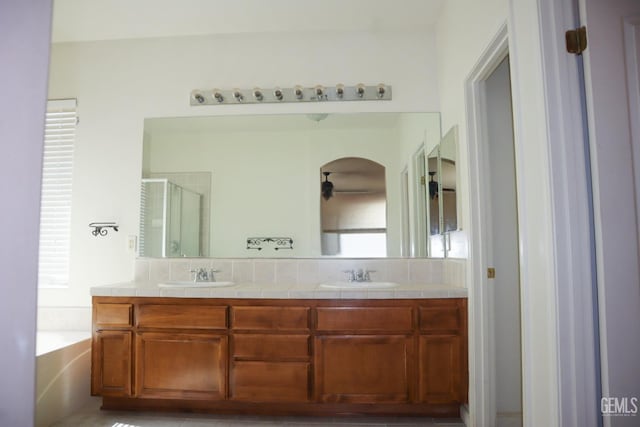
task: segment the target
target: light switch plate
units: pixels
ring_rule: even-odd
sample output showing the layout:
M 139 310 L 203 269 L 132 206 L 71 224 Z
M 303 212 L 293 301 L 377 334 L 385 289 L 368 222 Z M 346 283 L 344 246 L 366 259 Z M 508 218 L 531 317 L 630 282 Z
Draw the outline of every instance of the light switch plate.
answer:
M 129 235 L 127 239 L 127 249 L 130 251 L 135 252 L 137 249 L 137 236 L 135 235 Z

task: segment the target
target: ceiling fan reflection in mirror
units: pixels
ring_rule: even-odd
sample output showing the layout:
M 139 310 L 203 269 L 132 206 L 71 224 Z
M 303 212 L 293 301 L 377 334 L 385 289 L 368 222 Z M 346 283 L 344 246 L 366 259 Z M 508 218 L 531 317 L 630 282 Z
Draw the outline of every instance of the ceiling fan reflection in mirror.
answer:
M 325 200 L 329 200 L 333 195 L 333 190 L 334 186 L 332 182 L 328 180 L 328 176 L 332 173 L 330 172 L 322 172 L 325 177 L 325 181 L 322 182 L 321 187 L 321 192 L 322 196 Z

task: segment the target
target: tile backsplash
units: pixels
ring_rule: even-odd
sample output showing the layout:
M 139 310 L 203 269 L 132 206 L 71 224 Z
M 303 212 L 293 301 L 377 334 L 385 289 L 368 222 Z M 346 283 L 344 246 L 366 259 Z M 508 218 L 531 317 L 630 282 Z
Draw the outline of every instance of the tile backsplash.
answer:
M 442 284 L 465 287 L 467 259 L 404 259 L 400 258 L 378 259 L 330 259 L 324 258 L 308 259 L 258 258 L 254 259 L 188 258 L 171 259 L 137 258 L 135 262 L 135 282 L 158 282 L 174 280 L 193 280 L 192 270 L 199 268 L 214 269 L 219 271 L 216 275 L 217 281 L 232 281 L 240 283 L 273 284 L 312 284 L 333 281 L 343 281 L 348 278 L 344 270 L 362 269 L 371 271 L 371 281 L 391 281 L 406 284 Z

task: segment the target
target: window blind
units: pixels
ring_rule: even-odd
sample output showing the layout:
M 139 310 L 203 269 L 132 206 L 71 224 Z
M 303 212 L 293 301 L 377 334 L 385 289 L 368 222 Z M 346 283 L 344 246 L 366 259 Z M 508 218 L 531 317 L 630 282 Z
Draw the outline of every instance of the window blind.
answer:
M 68 285 L 69 271 L 70 233 L 73 157 L 77 122 L 77 104 L 75 99 L 49 100 L 47 106 L 44 145 L 41 202 L 39 263 L 38 283 L 42 287 L 63 287 Z

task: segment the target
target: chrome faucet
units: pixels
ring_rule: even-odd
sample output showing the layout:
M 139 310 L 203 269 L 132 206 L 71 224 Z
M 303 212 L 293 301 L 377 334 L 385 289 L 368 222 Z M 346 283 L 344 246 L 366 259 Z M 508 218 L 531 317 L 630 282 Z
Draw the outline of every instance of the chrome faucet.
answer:
M 220 272 L 218 271 L 220 270 L 202 268 L 198 268 L 190 271 L 191 273 L 195 273 L 194 278 L 194 282 L 204 282 L 208 281 L 213 282 L 215 281 L 214 273 Z
M 352 269 L 343 271 L 343 272 L 348 274 L 348 282 L 370 282 L 370 273 L 376 272 L 373 270 L 364 270 L 361 268 L 356 270 Z

